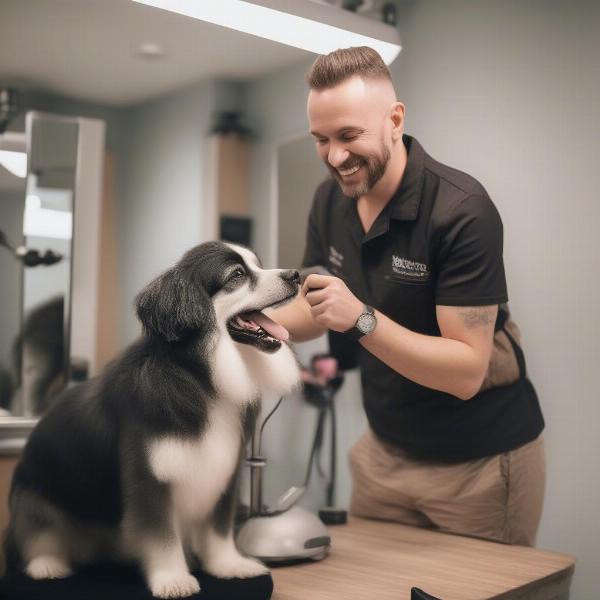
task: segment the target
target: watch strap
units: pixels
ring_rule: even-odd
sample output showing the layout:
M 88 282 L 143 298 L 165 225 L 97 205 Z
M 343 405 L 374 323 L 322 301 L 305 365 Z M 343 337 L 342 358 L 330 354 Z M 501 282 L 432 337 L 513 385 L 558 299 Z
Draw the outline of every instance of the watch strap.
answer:
M 347 336 L 356 341 L 360 340 L 364 336 L 368 333 L 363 331 L 358 327 L 358 322 L 363 315 L 367 314 L 374 315 L 374 309 L 370 306 L 365 303 L 363 306 L 363 310 L 359 316 L 354 326 L 344 332 Z

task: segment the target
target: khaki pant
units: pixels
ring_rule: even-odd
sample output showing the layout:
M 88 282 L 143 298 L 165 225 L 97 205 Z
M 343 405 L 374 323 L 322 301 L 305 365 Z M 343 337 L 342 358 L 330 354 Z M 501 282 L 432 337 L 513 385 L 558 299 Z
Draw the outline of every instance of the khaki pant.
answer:
M 350 512 L 358 516 L 398 521 L 409 525 L 435 528 L 441 531 L 533 547 L 541 515 L 545 483 L 545 463 L 542 437 L 510 452 L 457 464 L 444 464 L 411 460 L 400 450 L 380 440 L 370 430 L 351 448 L 350 461 L 353 483 Z

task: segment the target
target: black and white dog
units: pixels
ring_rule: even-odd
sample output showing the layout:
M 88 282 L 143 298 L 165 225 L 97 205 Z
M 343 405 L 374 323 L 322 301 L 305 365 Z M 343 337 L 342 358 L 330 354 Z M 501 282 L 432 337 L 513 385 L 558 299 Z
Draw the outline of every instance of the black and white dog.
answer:
M 200 590 L 198 582 L 190 573 L 190 563 L 197 558 L 205 571 L 220 578 L 257 576 L 268 571 L 261 563 L 237 553 L 232 528 L 236 499 L 236 485 L 246 437 L 253 429 L 261 395 L 268 391 L 280 395 L 288 394 L 300 380 L 297 362 L 286 340 L 288 332 L 259 311 L 286 303 L 297 295 L 300 281 L 296 270 L 262 270 L 256 256 L 246 248 L 211 241 L 191 249 L 175 266 L 149 284 L 135 300 L 145 334 L 93 380 L 66 390 L 33 431 L 14 474 L 10 498 L 11 517 L 5 540 L 8 570 L 23 569 L 33 578 L 67 577 L 74 565 L 110 558 L 139 561 L 152 595 L 163 598 L 184 597 Z

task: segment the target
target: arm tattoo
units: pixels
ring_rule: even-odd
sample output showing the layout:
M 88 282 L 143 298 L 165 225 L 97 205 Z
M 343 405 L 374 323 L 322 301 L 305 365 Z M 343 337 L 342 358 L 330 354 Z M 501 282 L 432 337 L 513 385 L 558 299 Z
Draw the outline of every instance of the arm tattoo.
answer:
M 486 326 L 495 323 L 494 313 L 495 306 L 488 306 L 484 307 L 470 307 L 460 311 L 460 315 L 465 326 L 469 329 L 473 329 L 482 326 Z

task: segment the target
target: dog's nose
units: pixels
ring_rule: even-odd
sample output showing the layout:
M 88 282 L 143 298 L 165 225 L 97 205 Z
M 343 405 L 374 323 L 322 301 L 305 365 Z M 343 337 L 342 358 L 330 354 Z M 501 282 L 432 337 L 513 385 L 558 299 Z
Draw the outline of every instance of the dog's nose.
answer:
M 288 283 L 292 285 L 300 285 L 301 280 L 299 272 L 296 270 L 287 270 L 281 274 L 282 279 Z

